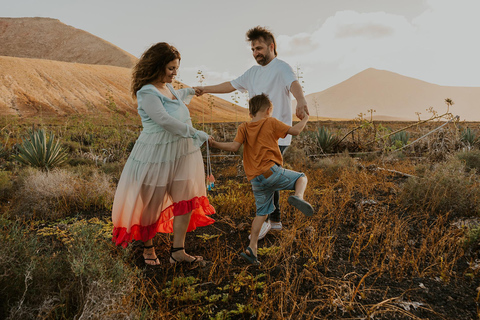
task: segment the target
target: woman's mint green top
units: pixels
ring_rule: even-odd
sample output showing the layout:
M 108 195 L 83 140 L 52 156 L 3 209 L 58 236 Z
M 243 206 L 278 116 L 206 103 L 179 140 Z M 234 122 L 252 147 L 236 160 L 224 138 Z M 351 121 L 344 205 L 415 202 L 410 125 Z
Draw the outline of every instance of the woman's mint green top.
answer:
M 149 133 L 167 131 L 180 137 L 189 138 L 197 138 L 197 130 L 193 128 L 189 111 L 185 104 L 188 104 L 195 94 L 194 89 L 190 88 L 175 90 L 171 84 L 167 84 L 168 89 L 170 90 L 176 99 L 171 99 L 165 96 L 153 85 L 147 84 L 137 91 L 138 112 L 141 118 L 143 126 L 143 131 Z

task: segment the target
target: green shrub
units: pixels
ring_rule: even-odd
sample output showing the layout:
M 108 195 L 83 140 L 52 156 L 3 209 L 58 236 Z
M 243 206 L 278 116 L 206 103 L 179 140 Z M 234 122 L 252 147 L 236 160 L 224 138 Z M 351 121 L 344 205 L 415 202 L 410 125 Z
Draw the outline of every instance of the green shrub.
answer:
M 83 146 L 91 146 L 94 142 L 95 139 L 94 134 L 80 133 L 71 132 L 70 139 L 72 142 L 76 142 L 82 145 Z
M 284 162 L 293 165 L 304 164 L 307 162 L 308 158 L 306 153 L 304 149 L 301 149 L 294 146 L 289 146 L 285 151 L 284 156 L 283 154 Z
M 238 219 L 246 218 L 250 219 L 254 214 L 256 212 L 255 201 L 250 183 L 239 183 L 233 179 L 231 180 L 227 180 L 222 183 L 215 186 L 215 190 L 219 193 L 215 194 L 209 194 L 209 201 L 216 211 L 221 213 L 226 216 L 233 216 Z
M 60 145 L 58 141 L 55 142 L 55 137 L 52 132 L 48 137 L 43 129 L 36 131 L 30 131 L 28 137 L 23 139 L 23 143 L 19 147 L 18 154 L 14 156 L 14 159 L 26 165 L 39 168 L 43 170 L 49 170 L 65 162 L 67 155 L 65 151 Z
M 341 156 L 333 157 L 322 158 L 315 161 L 313 167 L 316 170 L 321 169 L 326 176 L 328 176 L 333 179 L 338 178 L 343 170 L 350 168 L 355 168 L 355 160 L 348 155 L 348 153 L 343 153 Z
M 474 169 L 478 172 L 480 172 L 480 151 L 476 150 L 469 150 L 471 151 L 467 151 L 456 153 L 456 157 L 463 162 L 467 169 L 471 170 Z
M 473 227 L 469 228 L 466 234 L 464 241 L 464 243 L 466 247 L 475 246 L 479 244 L 480 238 L 480 226 L 475 226 L 477 227 Z
M 74 153 L 82 149 L 82 147 L 80 143 L 79 142 L 71 141 L 64 141 L 63 143 L 62 141 L 62 146 L 66 151 L 67 152 L 71 154 L 72 153 Z
M 64 266 L 60 263 L 54 263 L 46 257 L 53 254 L 49 246 L 44 246 L 35 235 L 28 234 L 26 226 L 19 222 L 14 222 L 1 217 L 0 222 L 2 226 L 0 230 L 0 288 L 0 319 L 7 319 L 8 315 L 12 319 L 33 319 L 31 305 L 40 305 L 41 290 L 49 291 L 53 287 L 53 283 L 48 283 L 52 275 L 54 278 L 62 276 L 63 271 L 68 271 L 68 267 Z M 54 262 L 59 262 L 60 257 Z M 44 271 L 49 268 L 49 272 Z
M 111 224 L 97 219 L 62 221 L 52 222 L 47 225 L 29 224 L 0 218 L 0 222 L 3 227 L 0 231 L 0 300 L 0 319 L 36 319 L 40 318 L 57 319 L 71 319 L 75 318 L 100 319 L 134 318 L 132 300 L 125 300 L 125 296 L 132 295 L 136 282 L 139 278 L 139 272 L 130 268 L 131 251 L 117 248 L 111 242 Z
M 455 158 L 451 158 L 449 161 L 438 164 L 432 168 L 422 167 L 422 170 L 416 173 L 423 173 L 423 175 L 417 178 L 409 178 L 401 190 L 398 198 L 400 203 L 404 206 L 417 210 L 421 210 L 435 215 L 440 214 L 451 213 L 455 216 L 462 216 L 477 215 L 480 211 L 480 184 L 478 179 L 475 174 L 467 174 L 463 163 Z
M 0 144 L 0 159 L 3 159 L 7 157 L 8 153 L 6 149 L 3 145 Z
M 72 166 L 90 166 L 95 165 L 95 161 L 91 159 L 87 158 L 72 158 L 68 160 L 68 164 Z
M 11 195 L 13 187 L 13 184 L 11 172 L 7 171 L 0 171 L 0 199 L 4 199 L 9 197 Z
M 99 166 L 99 170 L 109 176 L 116 181 L 118 181 L 123 170 L 125 163 L 124 161 L 120 162 L 105 163 Z

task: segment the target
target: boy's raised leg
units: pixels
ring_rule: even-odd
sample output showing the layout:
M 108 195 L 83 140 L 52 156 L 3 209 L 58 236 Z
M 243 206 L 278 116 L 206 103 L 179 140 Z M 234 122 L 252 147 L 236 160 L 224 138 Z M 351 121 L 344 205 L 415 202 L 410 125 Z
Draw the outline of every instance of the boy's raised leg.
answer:
M 308 179 L 304 176 L 299 178 L 298 178 L 295 184 L 295 195 L 301 199 L 303 199 L 306 188 L 308 181 Z
M 295 185 L 295 194 L 294 196 L 290 196 L 287 201 L 291 205 L 295 207 L 307 216 L 311 216 L 315 213 L 311 205 L 303 199 L 305 190 L 308 182 L 307 178 L 303 176 L 303 177 L 298 178 Z

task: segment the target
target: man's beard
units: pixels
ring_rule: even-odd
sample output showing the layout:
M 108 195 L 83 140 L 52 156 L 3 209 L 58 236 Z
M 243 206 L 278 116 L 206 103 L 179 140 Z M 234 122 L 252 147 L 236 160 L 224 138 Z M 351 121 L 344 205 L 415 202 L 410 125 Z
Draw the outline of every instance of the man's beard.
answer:
M 270 54 L 268 53 L 265 55 L 258 55 L 256 58 L 257 63 L 262 66 L 263 66 L 267 65 L 270 60 Z

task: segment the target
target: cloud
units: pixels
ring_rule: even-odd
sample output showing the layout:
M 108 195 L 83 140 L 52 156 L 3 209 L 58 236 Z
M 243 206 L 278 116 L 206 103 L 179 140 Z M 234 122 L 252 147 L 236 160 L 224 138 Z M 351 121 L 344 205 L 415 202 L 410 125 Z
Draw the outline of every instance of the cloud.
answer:
M 384 12 L 361 13 L 350 10 L 337 12 L 311 33 L 303 33 L 291 36 L 278 36 L 278 56 L 293 65 L 301 65 L 304 71 L 304 76 L 307 88 L 311 82 L 317 85 L 317 89 L 311 87 L 311 92 L 318 91 L 319 77 L 330 77 L 334 82 L 340 77 L 336 74 L 325 74 L 325 70 L 341 73 L 343 79 L 349 78 L 344 74 L 352 75 L 370 67 L 392 71 L 433 83 L 445 85 L 480 86 L 480 65 L 479 61 L 480 51 L 476 34 L 480 27 L 480 19 L 476 18 L 480 10 L 480 0 L 468 0 L 450 1 L 444 0 L 427 0 L 428 8 L 415 18 L 410 20 L 403 16 Z M 324 84 L 328 81 L 322 80 Z
M 394 34 L 394 29 L 391 27 L 373 23 L 369 23 L 364 25 L 357 25 L 353 24 L 342 26 L 337 32 L 336 37 L 339 38 L 359 37 L 372 38 L 381 38 L 389 36 Z
M 368 62 L 376 57 L 382 56 L 400 50 L 406 39 L 412 35 L 413 27 L 404 17 L 383 12 L 371 13 L 359 13 L 351 10 L 338 12 L 333 16 L 328 18 L 322 26 L 310 35 L 302 34 L 300 38 L 305 39 L 302 50 L 297 51 L 292 46 L 294 39 L 298 39 L 298 34 L 290 38 L 286 37 L 279 38 L 279 52 L 283 55 L 282 50 L 286 48 L 286 56 L 295 58 L 306 64 L 317 63 L 337 63 L 345 67 L 353 65 L 360 61 Z
M 213 71 L 209 68 L 203 65 L 200 66 L 181 68 L 179 74 L 178 80 L 182 82 L 182 79 L 189 79 L 189 82 L 193 82 L 186 84 L 191 86 L 200 85 L 200 79 L 203 85 L 212 85 L 221 83 L 232 80 L 236 77 L 227 72 L 219 72 Z
M 293 36 L 289 36 L 283 35 L 278 36 L 276 40 L 277 42 L 277 46 L 280 52 L 284 55 L 293 55 L 304 54 L 316 49 L 318 47 L 318 43 L 315 43 L 312 39 L 312 35 L 307 33 L 300 33 Z

